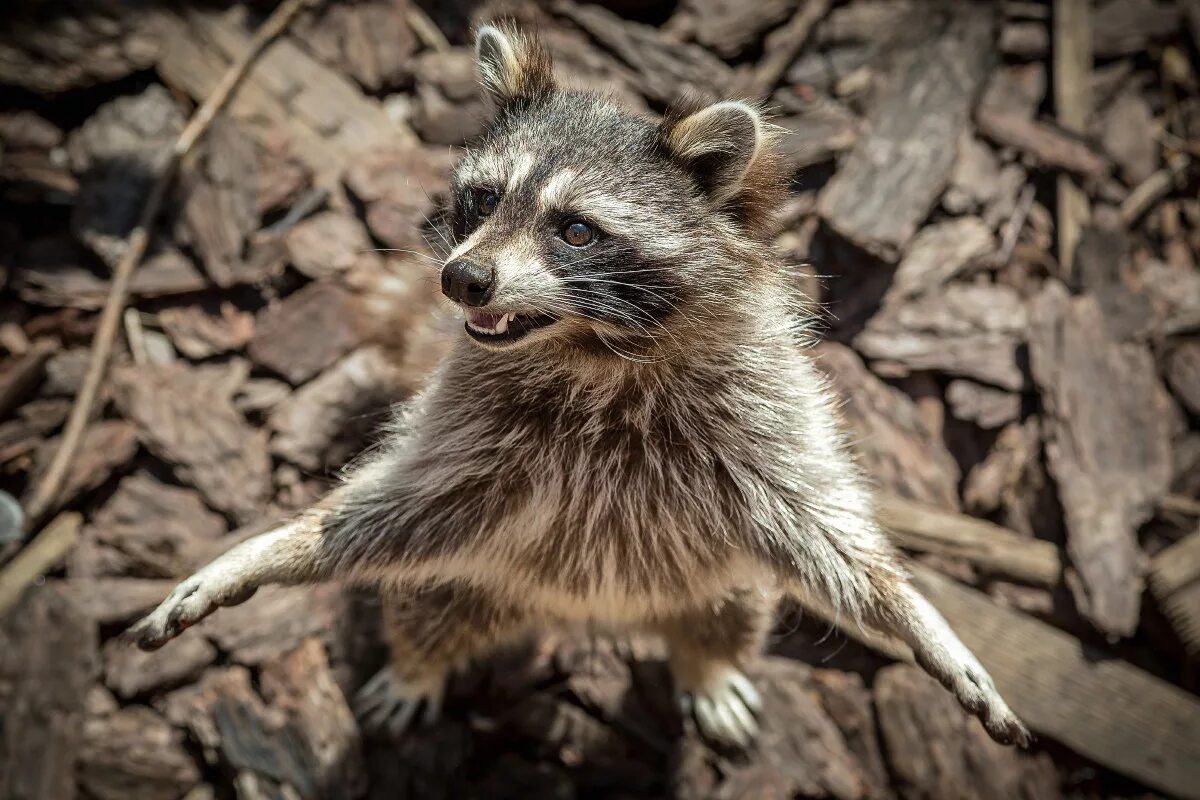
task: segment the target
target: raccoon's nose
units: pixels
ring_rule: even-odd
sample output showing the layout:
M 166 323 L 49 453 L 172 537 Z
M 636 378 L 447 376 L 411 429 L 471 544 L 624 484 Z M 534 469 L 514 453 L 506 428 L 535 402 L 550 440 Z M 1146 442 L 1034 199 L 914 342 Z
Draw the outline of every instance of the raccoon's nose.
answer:
M 445 265 L 441 274 L 441 291 L 449 298 L 469 306 L 479 307 L 487 304 L 492 297 L 495 281 L 494 269 L 465 260 L 457 260 Z

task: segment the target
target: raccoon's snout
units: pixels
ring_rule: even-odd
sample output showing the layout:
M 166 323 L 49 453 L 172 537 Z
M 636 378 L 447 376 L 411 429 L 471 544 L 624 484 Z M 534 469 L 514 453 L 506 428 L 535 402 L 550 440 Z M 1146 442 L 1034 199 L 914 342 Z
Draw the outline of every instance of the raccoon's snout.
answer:
M 495 270 L 460 258 L 445 265 L 441 274 L 441 288 L 444 295 L 453 300 L 467 306 L 478 307 L 486 305 L 491 299 L 495 288 Z

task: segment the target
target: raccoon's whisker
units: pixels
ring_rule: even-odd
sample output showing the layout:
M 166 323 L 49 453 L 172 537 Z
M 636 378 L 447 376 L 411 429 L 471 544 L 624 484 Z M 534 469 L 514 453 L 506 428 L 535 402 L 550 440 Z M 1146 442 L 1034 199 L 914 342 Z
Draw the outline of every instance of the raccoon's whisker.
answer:
M 368 252 L 377 252 L 381 253 L 394 252 L 409 254 L 441 266 L 442 260 L 416 250 L 400 248 L 368 248 L 357 252 L 363 253 Z

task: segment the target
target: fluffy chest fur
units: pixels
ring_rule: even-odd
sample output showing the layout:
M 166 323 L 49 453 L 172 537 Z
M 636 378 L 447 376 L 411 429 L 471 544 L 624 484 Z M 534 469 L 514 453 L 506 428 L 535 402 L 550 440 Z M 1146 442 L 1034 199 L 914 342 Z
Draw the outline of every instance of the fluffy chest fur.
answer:
M 414 414 L 410 434 L 394 445 L 397 455 L 387 479 L 410 546 L 419 549 L 433 580 L 453 577 L 572 615 L 644 616 L 647 610 L 687 606 L 735 585 L 770 581 L 756 565 L 764 525 L 787 525 L 796 515 L 787 431 L 797 429 L 802 411 L 787 393 L 784 378 L 746 368 L 744 358 L 679 369 L 671 365 L 618 372 L 619 378 L 590 380 L 546 366 L 546 360 L 504 359 L 463 347 L 448 361 Z M 762 509 L 791 509 L 764 522 Z

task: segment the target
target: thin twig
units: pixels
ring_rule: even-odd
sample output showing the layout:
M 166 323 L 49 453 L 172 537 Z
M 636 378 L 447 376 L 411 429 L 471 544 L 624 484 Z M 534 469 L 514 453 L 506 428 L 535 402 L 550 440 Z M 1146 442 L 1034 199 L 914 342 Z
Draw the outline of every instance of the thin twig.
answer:
M 231 64 L 212 93 L 195 111 L 170 152 L 168 159 L 146 199 L 136 226 L 130 235 L 126 249 L 114 272 L 112 284 L 101 315 L 92 345 L 87 372 L 64 429 L 62 441 L 44 477 L 37 487 L 27 509 L 27 529 L 36 528 L 54 507 L 70 464 L 76 454 L 106 371 L 114 342 L 128 297 L 133 272 L 146 251 L 154 223 L 181 161 L 207 129 L 215 117 L 227 104 L 253 62 L 270 42 L 282 33 L 302 9 L 315 0 L 283 0 L 253 36 L 246 51 Z
M 1021 232 L 1024 227 L 1033 203 L 1035 195 L 1035 189 L 1033 185 L 1027 183 L 1022 190 L 1013 214 L 1008 221 L 1004 229 L 1001 246 L 993 262 L 995 267 L 1001 268 L 1007 265 L 1011 259 Z
M 55 566 L 77 541 L 83 517 L 75 512 L 64 512 L 54 519 L 31 544 L 23 549 L 0 573 L 0 618 L 16 604 L 28 586 Z
M 1126 225 L 1131 225 L 1138 221 L 1152 206 L 1168 194 L 1177 184 L 1179 177 L 1191 166 L 1191 159 L 1185 154 L 1181 154 L 1169 162 L 1168 166 L 1155 172 L 1134 188 L 1121 204 L 1120 209 L 1122 220 Z
M 407 21 L 410 27 L 424 46 L 434 51 L 443 52 L 452 48 L 450 43 L 442 32 L 423 10 L 414 4 L 407 12 Z

